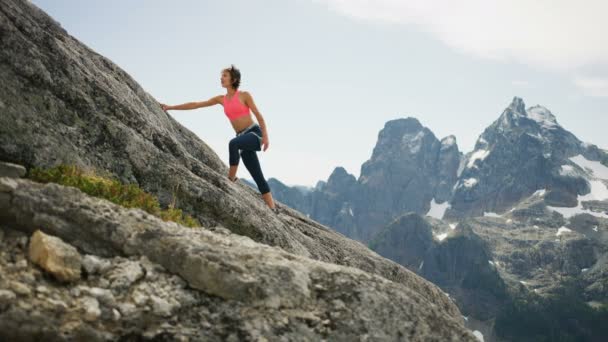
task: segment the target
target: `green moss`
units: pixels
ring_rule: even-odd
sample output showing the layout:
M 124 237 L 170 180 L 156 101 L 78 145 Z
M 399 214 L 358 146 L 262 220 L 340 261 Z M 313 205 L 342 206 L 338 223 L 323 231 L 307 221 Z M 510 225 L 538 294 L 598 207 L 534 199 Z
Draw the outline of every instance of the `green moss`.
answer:
M 35 181 L 44 183 L 51 182 L 67 186 L 76 187 L 88 195 L 105 199 L 127 208 L 139 208 L 166 221 L 173 221 L 188 227 L 201 227 L 200 223 L 196 219 L 189 215 L 182 213 L 181 209 L 174 208 L 174 202 L 166 209 L 161 209 L 157 198 L 141 189 L 135 184 L 123 184 L 111 174 L 102 174 L 97 171 L 86 171 L 74 165 L 62 164 L 51 168 L 40 168 L 36 167 L 29 169 L 26 177 Z

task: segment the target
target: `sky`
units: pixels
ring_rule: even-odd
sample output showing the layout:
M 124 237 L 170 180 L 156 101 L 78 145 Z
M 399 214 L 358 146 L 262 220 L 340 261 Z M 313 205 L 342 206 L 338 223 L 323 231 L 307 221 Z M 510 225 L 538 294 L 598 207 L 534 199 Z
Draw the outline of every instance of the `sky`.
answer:
M 400 0 L 233 0 L 209 1 L 107 0 L 103 1 L 33 0 L 35 4 L 58 21 L 67 32 L 126 71 L 150 94 L 161 103 L 172 105 L 203 100 L 227 93 L 220 83 L 221 70 L 234 64 L 242 73 L 240 90 L 250 92 L 267 125 L 269 148 L 258 153 L 264 177 L 273 177 L 288 185 L 314 186 L 319 180 L 326 180 L 335 167 L 341 166 L 358 178 L 362 164 L 371 157 L 379 132 L 387 121 L 399 118 L 415 117 L 439 138 L 454 134 L 461 151 L 470 152 L 482 131 L 495 120 L 517 95 L 528 107 L 539 104 L 549 109 L 560 124 L 584 141 L 608 149 L 608 34 L 608 22 L 603 17 L 608 11 L 607 1 L 525 0 L 435 0 L 420 1 Z M 194 110 L 168 110 L 169 114 L 203 140 L 228 164 L 228 143 L 235 133 L 220 104 Z M 252 180 L 241 161 L 237 176 Z

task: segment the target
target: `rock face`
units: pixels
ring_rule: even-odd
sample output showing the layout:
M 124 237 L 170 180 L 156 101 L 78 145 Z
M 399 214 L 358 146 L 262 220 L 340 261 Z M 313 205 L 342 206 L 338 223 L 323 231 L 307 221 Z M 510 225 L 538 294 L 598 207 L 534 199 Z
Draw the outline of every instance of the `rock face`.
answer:
M 571 177 L 561 169 L 563 164 L 572 167 L 569 158 L 578 155 L 595 160 L 601 155 L 600 151 L 584 144 L 571 133 L 558 124 L 556 118 L 547 108 L 537 105 L 527 108 L 521 98 L 514 97 L 512 103 L 507 107 L 499 118 L 482 133 L 477 141 L 473 152 L 468 153 L 451 201 L 451 206 L 446 213 L 446 219 L 467 216 L 483 216 L 484 212 L 503 213 L 512 208 L 514 204 L 541 189 L 550 189 L 549 197 L 562 197 L 561 204 L 576 204 L 576 194 L 588 192 L 588 185 Z
M 360 240 L 368 241 L 384 226 L 403 213 L 410 211 L 422 214 L 428 212 L 433 199 L 440 201 L 446 197 L 445 188 L 450 179 L 455 178 L 458 164 L 450 162 L 449 158 L 459 158 L 455 140 L 445 139 L 443 145 L 428 128 L 422 126 L 415 117 L 388 121 L 378 135 L 378 140 L 370 159 L 362 164 L 356 208 L 360 209 L 356 218 L 359 226 L 367 228 Z M 440 166 L 445 166 L 448 168 L 440 171 Z M 438 193 L 440 198 L 436 198 Z
M 454 136 L 445 137 L 441 141 L 415 118 L 409 117 L 388 121 L 378 135 L 378 139 L 370 159 L 361 166 L 361 173 L 358 180 L 342 167 L 336 167 L 326 182 L 320 181 L 315 189 L 303 195 L 294 196 L 291 192 L 283 191 L 276 196 L 280 200 L 307 214 L 312 218 L 354 239 L 367 243 L 388 224 L 406 212 L 414 212 L 424 214 L 430 211 L 433 203 L 447 203 L 451 195 L 451 189 L 457 177 L 457 172 L 462 155 L 459 151 Z M 302 196 L 309 199 L 303 201 Z
M 60 333 L 100 340 L 126 334 L 180 337 L 175 328 L 159 327 L 159 319 L 151 317 L 147 309 L 164 317 L 183 305 L 187 308 L 179 320 L 188 338 L 237 339 L 270 336 L 323 338 L 351 340 L 356 335 L 384 339 L 430 339 L 471 340 L 457 307 L 439 288 L 400 265 L 382 257 L 360 244 L 278 202 L 279 216 L 268 209 L 257 191 L 245 184 L 228 181 L 226 164 L 202 141 L 161 109 L 156 101 L 123 70 L 67 33 L 59 24 L 29 1 L 0 0 L 0 160 L 32 168 L 72 163 L 85 168 L 108 171 L 124 182 L 131 182 L 158 196 L 162 206 L 172 203 L 222 234 L 164 223 L 138 210 L 127 211 L 57 184 L 42 185 L 15 178 L 0 177 L 0 221 L 4 229 L 16 229 L 31 235 L 36 228 L 79 249 L 87 278 L 79 280 L 88 288 L 72 287 L 69 292 L 79 298 L 72 301 L 63 288 L 53 288 L 52 293 L 42 297 L 31 295 L 37 280 L 33 268 L 27 268 L 27 282 L 20 278 L 28 262 L 6 266 L 13 280 L 1 283 L 2 332 L 12 339 L 41 333 L 53 340 Z M 73 306 L 81 310 L 68 315 L 91 322 L 108 319 L 120 322 L 108 329 L 59 320 L 43 302 L 60 311 Z M 129 326 L 118 318 L 134 314 Z M 201 331 L 201 320 L 215 327 Z M 226 332 L 236 325 L 241 330 L 233 335 Z M 14 296 L 27 296 L 15 305 Z M 143 330 L 125 330 L 144 324 Z M 178 279 L 182 279 L 191 288 L 187 290 Z M 146 267 L 144 257 L 153 264 Z M 115 299 L 128 294 L 130 299 Z
M 482 239 L 474 232 L 469 224 L 461 223 L 457 227 L 444 229 L 435 227 L 418 214 L 410 213 L 403 215 L 391 223 L 372 240 L 369 247 L 382 255 L 403 265 L 436 284 L 453 296 L 463 313 L 484 320 L 494 317 L 500 305 L 508 299 L 506 287 L 495 267 L 488 263 L 492 258 L 489 242 Z
M 73 338 L 85 333 L 98 339 L 111 340 L 136 335 L 167 339 L 202 338 L 272 339 L 277 338 L 313 340 L 354 340 L 362 336 L 374 340 L 423 340 L 476 341 L 475 337 L 445 308 L 452 305 L 443 292 L 437 291 L 434 300 L 423 296 L 417 287 L 431 286 L 424 281 L 408 286 L 353 268 L 319 261 L 287 252 L 280 248 L 257 243 L 250 238 L 230 233 L 228 229 L 192 229 L 170 222 L 165 222 L 138 209 L 126 209 L 105 200 L 91 197 L 74 188 L 51 183 L 42 184 L 23 179 L 0 177 L 0 227 L 10 235 L 16 230 L 29 234 L 35 226 L 56 237 L 41 237 L 50 240 L 61 238 L 87 254 L 87 280 L 70 286 L 39 280 L 37 269 L 9 264 L 9 258 L 25 258 L 25 251 L 16 247 L 4 248 L 0 268 L 10 270 L 1 280 L 0 336 L 4 339 L 24 339 L 40 336 L 50 339 Z M 29 282 L 7 287 L 6 280 L 26 276 Z M 129 331 L 136 322 L 143 325 L 141 331 Z M 18 238 L 25 247 L 27 236 L 21 233 Z M 166 317 L 173 317 L 172 324 L 160 324 Z M 37 230 L 30 240 L 41 239 Z M 66 246 L 48 244 L 61 250 Z M 72 317 L 79 312 L 83 319 Z
M 266 205 L 257 191 L 244 184 L 231 182 L 227 179 L 228 167 L 204 142 L 162 110 L 155 99 L 147 93 L 127 74 L 108 59 L 96 53 L 70 35 L 48 15 L 29 2 L 0 0 L 0 42 L 3 47 L 0 51 L 0 75 L 3 80 L 0 84 L 0 159 L 29 167 L 47 167 L 62 163 L 74 163 L 82 167 L 108 171 L 123 181 L 137 183 L 141 188 L 158 196 L 162 206 L 166 206 L 175 199 L 177 207 L 194 216 L 205 226 L 222 226 L 237 234 L 247 236 L 258 242 L 279 247 L 289 252 L 319 260 L 357 268 L 415 288 L 455 317 L 459 317 L 458 309 L 437 288 L 403 267 L 376 254 L 360 243 L 350 239 L 290 208 L 278 203 L 281 213 L 277 216 Z

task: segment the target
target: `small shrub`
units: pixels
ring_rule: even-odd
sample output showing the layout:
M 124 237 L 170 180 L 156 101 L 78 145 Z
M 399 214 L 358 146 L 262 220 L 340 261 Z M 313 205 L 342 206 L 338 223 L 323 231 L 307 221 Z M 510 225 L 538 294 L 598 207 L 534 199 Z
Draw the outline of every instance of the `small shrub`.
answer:
M 35 167 L 30 169 L 26 177 L 39 182 L 45 183 L 50 182 L 57 183 L 62 185 L 75 187 L 87 194 L 91 196 L 103 198 L 121 206 L 129 208 L 139 208 L 166 221 L 173 221 L 188 227 L 201 227 L 200 223 L 196 219 L 189 215 L 182 213 L 182 210 L 174 208 L 174 202 L 166 209 L 161 209 L 157 198 L 141 189 L 135 184 L 123 184 L 114 176 L 108 173 L 104 174 L 98 171 L 86 171 L 74 165 L 62 164 L 47 169 Z

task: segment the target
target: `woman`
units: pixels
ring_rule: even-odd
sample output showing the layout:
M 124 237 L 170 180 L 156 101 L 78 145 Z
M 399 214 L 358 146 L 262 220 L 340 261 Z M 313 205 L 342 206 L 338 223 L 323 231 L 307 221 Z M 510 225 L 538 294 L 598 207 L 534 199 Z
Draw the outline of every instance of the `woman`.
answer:
M 218 104 L 223 104 L 224 112 L 230 121 L 236 133 L 236 137 L 232 138 L 229 143 L 229 164 L 230 168 L 228 178 L 233 182 L 237 180 L 236 174 L 239 162 L 239 151 L 245 165 L 255 182 L 265 202 L 277 214 L 278 210 L 275 204 L 268 184 L 262 172 L 256 151 L 267 150 L 269 143 L 265 121 L 255 104 L 251 95 L 248 91 L 238 91 L 241 75 L 238 69 L 232 66 L 221 71 L 221 85 L 227 89 L 227 94 L 215 96 L 206 101 L 192 102 L 171 106 L 160 103 L 163 110 L 187 110 L 205 107 Z M 252 119 L 250 109 L 252 110 L 260 124 L 255 123 Z

